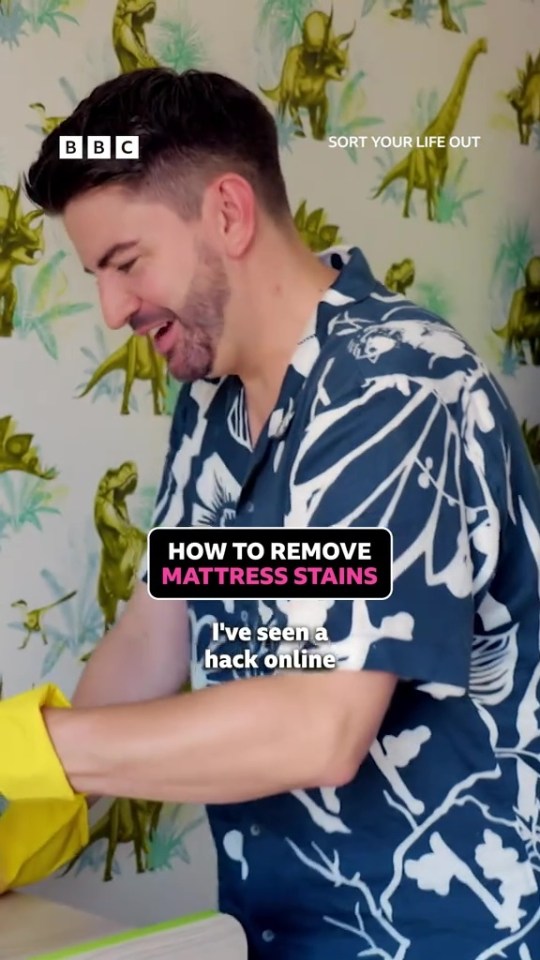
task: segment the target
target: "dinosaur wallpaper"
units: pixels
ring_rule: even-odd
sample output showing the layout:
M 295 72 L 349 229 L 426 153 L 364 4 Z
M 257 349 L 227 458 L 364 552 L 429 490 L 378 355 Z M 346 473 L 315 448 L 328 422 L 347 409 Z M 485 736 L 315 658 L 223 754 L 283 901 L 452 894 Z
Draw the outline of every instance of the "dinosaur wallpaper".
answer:
M 0 70 L 11 82 L 1 85 L 0 176 L 0 695 L 7 696 L 49 679 L 70 694 L 97 641 L 117 618 L 134 585 L 161 472 L 172 410 L 181 385 L 170 380 L 149 339 L 105 330 L 94 287 L 75 258 L 60 223 L 48 221 L 28 203 L 20 186 L 20 174 L 34 157 L 41 141 L 99 81 L 146 66 L 205 67 L 231 74 L 257 92 L 277 119 L 283 164 L 297 228 L 313 252 L 341 243 L 357 243 L 388 288 L 436 311 L 457 326 L 497 374 L 520 419 L 531 456 L 540 473 L 540 0 L 268 0 L 2 0 L 0 7 Z M 215 905 L 215 862 L 204 812 L 197 808 L 117 799 L 96 806 L 89 847 L 42 887 L 48 895 L 130 923 L 148 923 Z

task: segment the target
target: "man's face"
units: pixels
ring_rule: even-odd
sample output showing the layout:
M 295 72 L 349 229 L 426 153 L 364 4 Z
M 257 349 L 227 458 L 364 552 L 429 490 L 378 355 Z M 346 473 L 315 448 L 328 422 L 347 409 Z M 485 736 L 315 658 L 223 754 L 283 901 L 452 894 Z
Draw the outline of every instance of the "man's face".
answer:
M 157 351 L 165 357 L 170 373 L 178 380 L 188 382 L 215 374 L 216 353 L 223 329 L 225 307 L 229 297 L 229 288 L 222 259 L 205 238 L 201 223 L 185 223 L 177 213 L 164 205 L 124 191 L 116 187 L 105 187 L 81 196 L 70 203 L 64 214 L 65 227 L 85 269 L 96 276 L 104 319 L 110 329 L 119 329 L 128 324 L 136 334 L 151 334 Z

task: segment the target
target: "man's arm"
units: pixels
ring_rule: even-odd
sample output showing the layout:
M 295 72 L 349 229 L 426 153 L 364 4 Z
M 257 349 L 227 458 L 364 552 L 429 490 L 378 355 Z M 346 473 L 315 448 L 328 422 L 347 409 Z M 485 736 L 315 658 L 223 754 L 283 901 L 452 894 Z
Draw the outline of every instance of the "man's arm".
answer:
M 391 674 L 380 672 L 335 671 L 322 674 L 294 673 L 240 680 L 160 701 L 95 709 L 61 710 L 47 709 L 42 712 L 53 744 L 70 783 L 76 792 L 178 803 L 214 803 L 241 802 L 291 790 L 342 785 L 353 778 L 375 739 L 393 694 L 396 681 Z
M 74 707 L 92 707 L 157 699 L 175 695 L 188 679 L 190 651 L 187 605 L 183 600 L 156 600 L 148 594 L 146 579 L 146 550 L 141 563 L 137 584 L 118 621 L 105 635 L 92 655 L 77 686 L 72 702 Z M 165 523 L 172 478 L 172 466 L 182 441 L 182 426 L 185 407 L 189 402 L 189 389 L 182 388 L 177 401 L 170 428 L 168 447 L 155 504 L 151 527 Z
M 80 679 L 72 701 L 74 707 L 94 707 L 157 699 L 174 695 L 189 678 L 189 629 L 186 603 L 180 600 L 157 600 L 150 597 L 145 583 L 139 581 L 119 620 L 105 635 L 92 654 Z
M 465 696 L 469 685 L 475 606 L 467 497 L 477 468 L 464 453 L 459 426 L 437 392 L 422 383 L 392 375 L 360 390 L 353 378 L 342 378 L 341 394 L 317 412 L 291 468 L 291 507 L 285 525 L 323 527 L 384 526 L 393 530 L 393 592 L 386 600 L 337 600 L 326 611 L 324 624 L 337 656 L 338 670 L 322 673 L 293 673 L 236 681 L 160 702 L 104 708 L 100 710 L 43 711 L 54 748 L 75 791 L 177 802 L 241 802 L 294 789 L 341 785 L 351 780 L 373 744 L 391 701 L 398 679 L 432 697 Z M 488 501 L 476 511 L 480 531 L 494 514 Z M 486 563 L 490 563 L 497 544 L 496 533 L 486 546 Z M 298 611 L 290 601 L 289 622 L 298 622 Z M 486 488 L 480 475 L 477 490 Z M 471 407 L 483 399 L 472 396 Z

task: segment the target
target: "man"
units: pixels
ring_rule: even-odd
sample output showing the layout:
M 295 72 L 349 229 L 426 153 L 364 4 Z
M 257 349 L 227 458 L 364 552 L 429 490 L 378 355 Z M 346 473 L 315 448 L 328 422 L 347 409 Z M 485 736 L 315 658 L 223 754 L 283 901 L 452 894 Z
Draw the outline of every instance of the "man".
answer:
M 540 535 L 540 489 L 515 416 L 482 361 L 449 324 L 390 291 L 374 278 L 359 248 L 337 249 L 316 257 L 303 247 L 293 224 L 279 163 L 275 124 L 260 101 L 240 84 L 216 74 L 155 69 L 132 73 L 102 84 L 45 140 L 25 182 L 29 198 L 52 215 L 60 215 L 85 270 L 94 275 L 105 320 L 110 329 L 151 334 L 172 375 L 183 381 L 155 511 L 153 526 L 387 526 L 393 533 L 394 588 L 388 600 L 274 602 L 153 600 L 147 594 L 145 570 L 126 610 L 93 654 L 75 693 L 73 710 L 44 709 L 48 733 L 74 792 L 206 804 L 218 854 L 220 908 L 240 919 L 254 960 L 321 960 L 376 956 L 390 960 L 473 960 L 498 956 L 519 960 L 540 958 L 538 728 Z M 338 657 L 338 669 L 251 676 L 204 668 L 204 652 L 217 648 L 211 632 L 215 620 L 230 625 L 325 625 Z M 139 135 L 140 160 L 58 160 L 58 137 L 73 134 Z M 190 670 L 194 692 L 177 695 Z

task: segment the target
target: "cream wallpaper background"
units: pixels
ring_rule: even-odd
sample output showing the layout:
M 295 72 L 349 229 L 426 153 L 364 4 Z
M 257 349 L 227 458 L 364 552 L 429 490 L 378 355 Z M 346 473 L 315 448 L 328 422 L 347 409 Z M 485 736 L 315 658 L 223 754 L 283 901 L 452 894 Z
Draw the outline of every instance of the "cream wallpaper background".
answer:
M 114 535 L 141 544 L 148 529 L 178 385 L 168 384 L 158 360 L 140 343 L 131 392 L 123 398 L 129 349 L 127 335 L 108 333 L 101 318 L 92 282 L 84 275 L 59 224 L 24 218 L 31 208 L 23 195 L 13 204 L 19 174 L 34 158 L 42 136 L 99 82 L 135 66 L 125 51 L 139 27 L 139 65 L 195 66 L 227 72 L 257 92 L 277 116 L 279 104 L 261 91 L 276 88 L 287 49 L 301 42 L 304 18 L 316 11 L 315 28 L 328 21 L 331 5 L 301 0 L 156 0 L 4 0 L 0 17 L 0 367 L 0 669 L 3 697 L 50 679 L 71 695 L 85 660 L 134 585 L 118 581 L 118 596 L 105 598 L 99 592 L 102 553 L 103 513 L 110 508 L 117 517 Z M 540 194 L 540 3 L 536 0 L 448 0 L 392 0 L 333 0 L 332 36 L 354 32 L 334 49 L 334 61 L 348 45 L 341 78 L 328 81 L 329 113 L 326 128 L 315 138 L 305 111 L 300 111 L 305 137 L 296 136 L 293 116 L 278 117 L 283 166 L 298 227 L 314 251 L 340 241 L 360 245 L 378 277 L 449 319 L 469 340 L 499 377 L 524 426 L 531 454 L 540 471 L 540 258 Z M 153 824 L 151 807 L 118 799 L 96 808 L 91 845 L 64 876 L 52 878 L 40 886 L 50 896 L 135 925 L 215 906 L 215 857 L 203 811 L 192 807 L 166 807 Z M 428 220 L 425 191 L 414 189 L 409 218 L 403 216 L 406 179 L 398 176 L 375 198 L 383 178 L 410 153 L 407 148 L 376 146 L 371 137 L 422 136 L 437 116 L 429 134 L 459 137 L 448 151 L 449 168 L 434 220 Z M 329 137 L 365 136 L 364 147 L 330 147 Z M 102 377 L 80 397 L 98 367 Z M 519 116 L 530 134 L 520 138 Z

